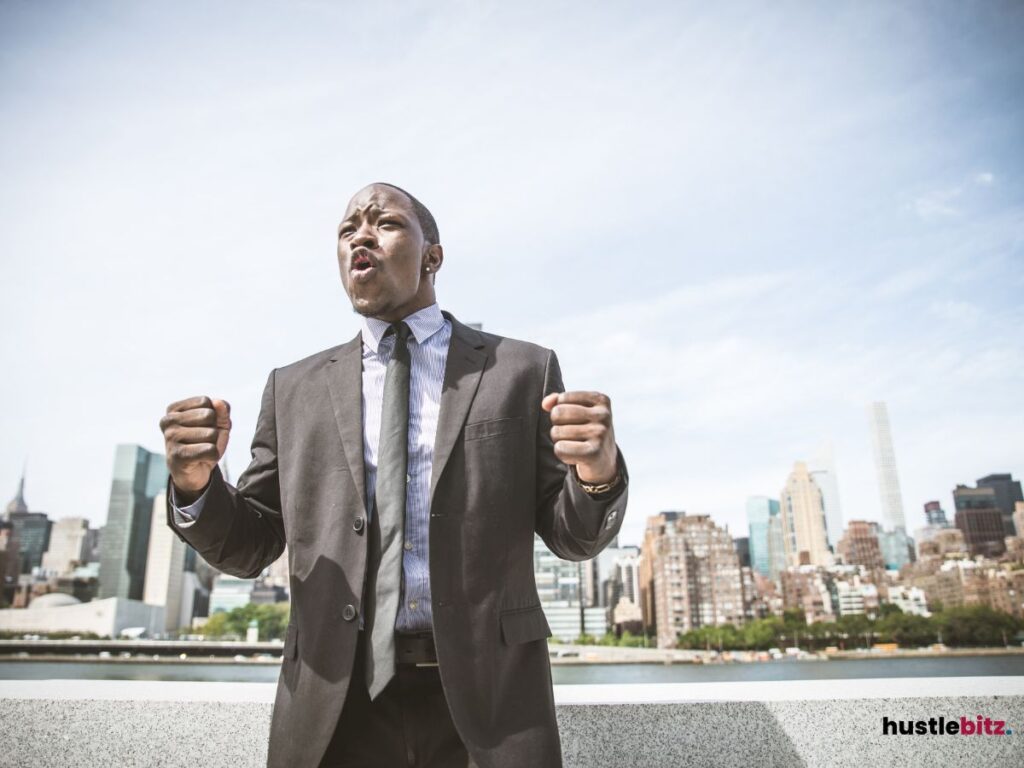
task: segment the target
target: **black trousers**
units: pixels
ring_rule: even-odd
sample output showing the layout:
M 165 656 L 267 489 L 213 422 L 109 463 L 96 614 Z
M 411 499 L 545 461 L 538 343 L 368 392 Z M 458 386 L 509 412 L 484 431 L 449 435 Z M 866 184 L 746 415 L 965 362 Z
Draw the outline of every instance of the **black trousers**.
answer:
M 365 681 L 365 634 L 360 631 L 353 671 L 344 707 L 320 768 L 473 768 L 473 764 L 453 724 L 441 683 L 438 668 L 399 664 L 394 677 L 374 702 L 369 699 Z

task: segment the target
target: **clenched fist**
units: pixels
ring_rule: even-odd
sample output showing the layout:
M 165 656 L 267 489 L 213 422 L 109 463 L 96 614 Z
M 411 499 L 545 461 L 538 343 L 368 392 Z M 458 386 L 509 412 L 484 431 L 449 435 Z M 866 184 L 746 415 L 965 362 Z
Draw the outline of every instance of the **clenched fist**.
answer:
M 186 497 L 197 497 L 208 483 L 213 470 L 225 452 L 231 428 L 230 405 L 225 401 L 199 396 L 172 403 L 160 421 L 160 426 L 165 438 L 167 463 L 175 489 L 182 492 Z
M 615 477 L 617 469 L 617 449 L 614 437 L 610 399 L 601 392 L 572 391 L 559 393 L 553 392 L 544 397 L 541 403 L 543 409 L 550 412 L 552 425 L 550 433 L 556 457 L 566 464 L 575 465 L 577 473 L 583 482 L 597 484 L 609 482 Z

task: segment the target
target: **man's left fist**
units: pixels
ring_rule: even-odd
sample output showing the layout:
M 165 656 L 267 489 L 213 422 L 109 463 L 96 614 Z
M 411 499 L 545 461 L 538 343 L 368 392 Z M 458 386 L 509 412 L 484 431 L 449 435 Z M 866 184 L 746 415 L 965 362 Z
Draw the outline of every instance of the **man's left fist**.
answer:
M 614 437 L 610 400 L 604 393 L 585 391 L 558 392 L 549 393 L 541 402 L 541 408 L 550 412 L 552 425 L 550 432 L 556 457 L 564 463 L 576 466 L 577 473 L 583 482 L 597 484 L 611 482 L 617 473 L 617 449 Z

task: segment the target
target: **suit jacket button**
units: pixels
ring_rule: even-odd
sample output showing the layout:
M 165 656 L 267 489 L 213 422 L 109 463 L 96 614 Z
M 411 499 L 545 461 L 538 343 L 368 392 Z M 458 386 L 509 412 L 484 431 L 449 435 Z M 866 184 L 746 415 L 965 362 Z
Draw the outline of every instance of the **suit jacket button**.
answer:
M 362 532 L 365 524 L 363 516 L 358 516 L 354 518 L 352 526 L 354 531 L 358 533 Z
M 344 608 L 342 613 L 343 619 L 350 622 L 355 619 L 357 615 L 357 611 L 355 607 L 351 604 L 347 604 Z

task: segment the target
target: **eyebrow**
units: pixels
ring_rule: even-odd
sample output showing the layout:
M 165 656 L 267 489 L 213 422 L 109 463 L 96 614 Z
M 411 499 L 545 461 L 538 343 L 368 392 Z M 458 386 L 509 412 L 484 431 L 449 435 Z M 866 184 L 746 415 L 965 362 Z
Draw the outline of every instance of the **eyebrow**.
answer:
M 397 215 L 408 222 L 411 218 L 398 209 L 386 207 L 382 207 L 376 204 L 372 204 L 377 210 L 377 218 L 386 215 Z M 355 217 L 360 213 L 360 209 L 358 209 L 340 222 L 337 228 L 339 233 L 346 224 L 352 223 Z

